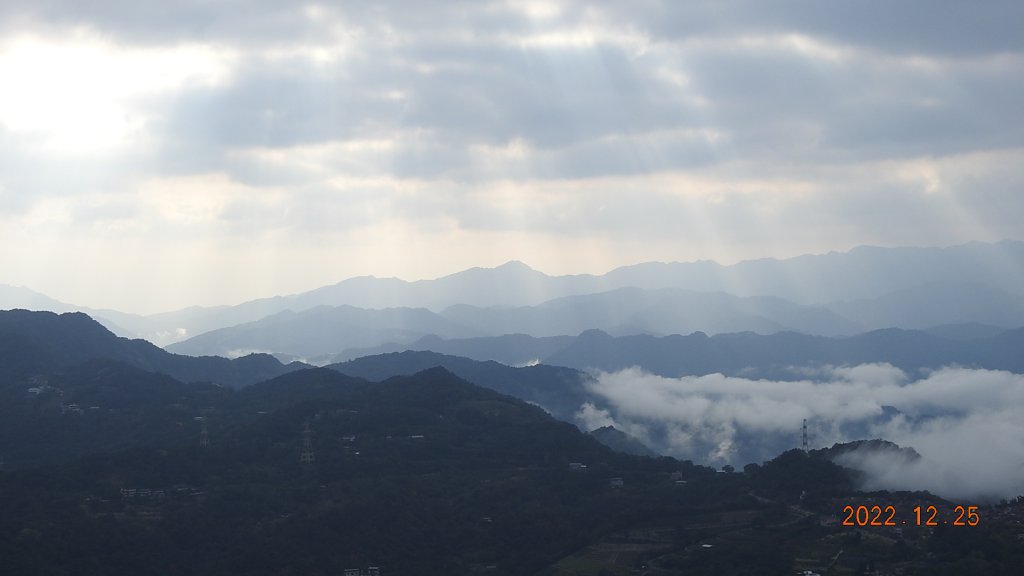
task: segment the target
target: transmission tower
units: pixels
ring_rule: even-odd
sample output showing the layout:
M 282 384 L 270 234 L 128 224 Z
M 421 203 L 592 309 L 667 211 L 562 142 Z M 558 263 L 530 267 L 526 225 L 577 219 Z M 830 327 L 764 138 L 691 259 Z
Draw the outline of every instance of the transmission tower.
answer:
M 300 456 L 300 463 L 308 465 L 312 464 L 315 459 L 312 444 L 312 432 L 308 419 L 305 423 L 303 435 L 303 447 Z
M 803 419 L 802 425 L 801 446 L 802 449 L 805 453 L 809 451 L 809 445 L 807 425 L 807 420 Z
M 209 439 L 207 422 L 203 418 L 200 439 L 200 447 L 205 449 L 209 447 Z

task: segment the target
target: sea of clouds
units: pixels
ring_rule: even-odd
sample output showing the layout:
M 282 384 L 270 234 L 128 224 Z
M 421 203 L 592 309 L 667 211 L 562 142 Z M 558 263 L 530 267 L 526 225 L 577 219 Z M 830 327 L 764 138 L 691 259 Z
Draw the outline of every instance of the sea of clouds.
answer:
M 846 457 L 841 463 L 867 472 L 867 489 L 927 490 L 951 499 L 999 499 L 1024 494 L 1024 375 L 1007 372 L 949 367 L 913 377 L 889 364 L 868 364 L 850 367 L 829 367 L 803 370 L 804 379 L 796 381 L 751 380 L 717 374 L 668 379 L 635 369 L 599 374 L 589 387 L 597 399 L 582 406 L 576 417 L 587 430 L 610 425 L 633 435 L 661 453 L 708 464 L 740 466 L 769 459 L 800 444 L 801 422 L 807 419 L 812 449 L 860 439 L 882 438 L 916 450 L 923 457 L 911 462 L 896 454 L 860 452 Z

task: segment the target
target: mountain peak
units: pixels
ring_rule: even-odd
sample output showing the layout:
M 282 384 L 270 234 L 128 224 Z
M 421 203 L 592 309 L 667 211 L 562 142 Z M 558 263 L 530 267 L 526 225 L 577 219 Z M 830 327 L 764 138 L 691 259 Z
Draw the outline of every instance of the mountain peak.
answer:
M 496 267 L 495 270 L 512 271 L 526 271 L 535 272 L 536 270 L 523 262 L 518 260 L 511 260 Z
M 473 267 L 450 275 L 444 278 L 451 278 L 480 275 L 485 276 L 491 275 L 495 273 L 502 274 L 530 274 L 535 275 L 541 273 L 520 260 L 511 260 L 502 264 L 492 268 L 482 267 Z

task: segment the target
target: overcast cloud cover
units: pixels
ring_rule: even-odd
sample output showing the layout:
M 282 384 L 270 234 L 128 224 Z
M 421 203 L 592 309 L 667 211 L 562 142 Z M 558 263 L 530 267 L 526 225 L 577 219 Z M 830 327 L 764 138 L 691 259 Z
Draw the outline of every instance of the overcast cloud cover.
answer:
M 998 371 L 945 368 L 915 379 L 889 364 L 867 364 L 859 366 L 817 369 L 804 381 L 769 381 L 727 377 L 720 374 L 674 379 L 647 374 L 637 369 L 601 375 L 589 386 L 607 405 L 584 404 L 576 417 L 588 431 L 608 424 L 634 435 L 662 453 L 715 465 L 729 463 L 740 466 L 773 458 L 784 450 L 799 447 L 801 420 L 807 419 L 812 448 L 829 447 L 838 442 L 879 438 L 915 449 L 922 458 L 911 463 L 893 454 L 858 455 L 844 463 L 869 473 L 868 489 L 928 490 L 948 498 L 999 499 L 1024 494 L 1024 375 Z
M 417 279 L 518 258 L 548 273 L 597 272 L 640 261 L 790 256 L 860 245 L 945 245 L 974 240 L 1023 239 L 1024 128 L 1024 4 L 1017 2 L 499 2 L 495 1 L 373 2 L 7 0 L 0 10 L 0 283 L 25 285 L 77 304 L 150 312 L 192 304 L 222 303 L 307 289 L 366 273 Z

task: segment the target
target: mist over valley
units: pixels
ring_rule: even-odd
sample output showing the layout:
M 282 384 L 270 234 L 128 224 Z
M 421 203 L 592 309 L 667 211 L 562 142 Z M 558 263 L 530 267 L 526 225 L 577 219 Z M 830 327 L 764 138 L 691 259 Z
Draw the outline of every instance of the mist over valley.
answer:
M 154 2 L 0 1 L 0 574 L 263 576 L 1018 576 L 1024 566 L 1024 41 L 1022 2 L 589 2 L 265 0 Z
M 469 381 L 527 401 L 586 432 L 611 427 L 652 452 L 714 466 L 761 463 L 799 445 L 799 425 L 806 419 L 814 449 L 877 437 L 917 451 L 922 458 L 912 463 L 886 464 L 887 455 L 848 457 L 844 463 L 865 473 L 865 489 L 926 490 L 951 498 L 995 499 L 1013 497 L 1024 478 L 1019 374 L 1024 373 L 1024 331 L 1015 327 L 1024 295 L 990 263 L 1024 257 L 1021 243 L 1005 242 L 940 249 L 858 249 L 850 253 L 714 267 L 706 265 L 641 265 L 619 269 L 603 276 L 549 277 L 517 262 L 493 269 L 475 269 L 433 281 L 409 283 L 361 278 L 301 294 L 212 309 L 197 308 L 149 317 L 119 316 L 147 322 L 174 321 L 192 327 L 256 318 L 168 344 L 165 352 L 143 341 L 120 339 L 81 314 L 56 316 L 16 311 L 3 313 L 5 332 L 20 352 L 9 351 L 8 377 L 23 379 L 50 369 L 66 369 L 92 358 L 107 358 L 188 381 L 206 381 L 237 388 L 315 364 L 375 382 L 440 366 Z M 863 298 L 844 300 L 816 289 L 812 298 L 803 283 L 809 278 L 855 277 L 851 267 L 881 271 L 861 282 L 845 281 L 837 295 Z M 23 303 L 63 309 L 51 299 L 7 288 L 5 305 Z M 691 289 L 744 286 L 745 296 Z M 995 434 L 1000 440 L 981 453 L 973 448 Z M 913 280 L 932 282 L 907 288 L 912 279 L 898 270 L 914 267 Z M 185 335 L 191 328 L 164 324 L 168 331 Z M 892 317 L 895 325 L 876 330 L 880 318 Z M 718 272 L 708 279 L 687 266 Z M 340 298 L 379 308 L 337 304 Z M 909 313 L 886 315 L 895 306 Z M 897 306 L 909 297 L 915 304 Z

